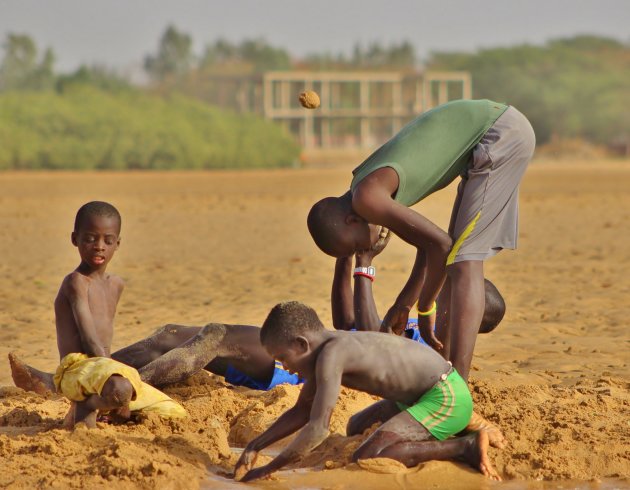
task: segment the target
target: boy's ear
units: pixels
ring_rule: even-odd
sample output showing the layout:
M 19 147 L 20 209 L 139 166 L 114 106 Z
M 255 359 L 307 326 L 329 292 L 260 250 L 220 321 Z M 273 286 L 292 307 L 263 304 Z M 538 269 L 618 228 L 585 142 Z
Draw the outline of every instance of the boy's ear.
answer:
M 76 232 L 73 231 L 71 234 L 71 241 L 74 246 L 78 246 L 77 240 L 77 236 Z
M 352 224 L 359 223 L 365 220 L 355 213 L 351 212 L 346 215 L 346 216 L 344 220 L 345 223 L 349 225 Z
M 310 345 L 307 339 L 303 336 L 299 336 L 294 339 L 294 341 L 302 354 L 303 354 L 309 351 L 310 347 Z

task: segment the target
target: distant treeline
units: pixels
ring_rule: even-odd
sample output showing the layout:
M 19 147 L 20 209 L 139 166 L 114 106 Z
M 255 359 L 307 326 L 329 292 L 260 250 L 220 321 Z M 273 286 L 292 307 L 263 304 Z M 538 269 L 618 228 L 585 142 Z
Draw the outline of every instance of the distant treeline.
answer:
M 560 139 L 580 139 L 617 149 L 620 154 L 630 154 L 630 44 L 596 36 L 577 36 L 567 39 L 552 40 L 541 46 L 525 45 L 481 50 L 475 53 L 432 53 L 423 65 L 425 70 L 465 70 L 472 74 L 473 98 L 487 98 L 512 104 L 527 115 L 535 128 L 539 144 Z M 179 88 L 205 100 L 215 100 L 211 78 L 204 78 L 204 74 L 240 75 L 259 73 L 269 70 L 303 69 L 310 70 L 388 70 L 407 71 L 418 70 L 420 63 L 413 47 L 409 42 L 387 45 L 375 43 L 364 46 L 357 44 L 349 55 L 329 53 L 308 55 L 302 60 L 293 59 L 286 49 L 271 46 L 263 40 L 247 40 L 236 44 L 220 39 L 206 46 L 201 56 L 195 57 L 192 51 L 192 38 L 171 26 L 164 32 L 155 55 L 146 56 L 145 67 L 156 87 Z
M 46 91 L 12 91 L 0 95 L 0 169 L 197 169 L 270 167 L 289 166 L 298 158 L 300 149 L 293 139 L 280 128 L 254 115 L 239 115 L 212 107 L 181 95 L 159 97 L 133 89 L 112 92 L 82 84 L 66 85 L 62 92 Z
M 170 25 L 160 38 L 156 52 L 145 57 L 144 68 L 150 83 L 136 88 L 123 75 L 102 66 L 82 67 L 70 74 L 57 74 L 54 70 L 55 54 L 48 48 L 40 55 L 34 41 L 26 34 L 9 34 L 4 43 L 4 56 L 0 64 L 0 168 L 194 168 L 288 166 L 299 155 L 299 148 L 282 130 L 253 115 L 235 113 L 241 108 L 235 95 L 221 93 L 212 76 L 235 77 L 259 74 L 269 70 L 380 70 L 417 71 L 421 65 L 411 43 L 356 45 L 351 54 L 311 54 L 297 61 L 285 48 L 271 46 L 261 38 L 234 43 L 220 39 L 206 46 L 199 56 L 192 51 L 192 37 Z M 433 53 L 422 65 L 425 70 L 465 70 L 472 73 L 474 98 L 488 98 L 513 104 L 530 118 L 540 145 L 553 140 L 580 139 L 630 155 L 630 45 L 597 36 L 579 36 L 549 42 L 541 46 L 526 45 L 482 50 L 475 53 Z M 212 106 L 213 102 L 224 100 L 224 110 Z
M 466 70 L 472 74 L 474 97 L 487 98 L 510 103 L 527 115 L 535 128 L 538 142 L 545 143 L 555 138 L 579 138 L 618 149 L 620 153 L 630 154 L 630 46 L 613 40 L 590 36 L 582 36 L 569 39 L 551 41 L 544 46 L 532 46 L 526 45 L 507 48 L 486 49 L 473 54 L 461 53 L 434 53 L 428 68 L 439 70 Z

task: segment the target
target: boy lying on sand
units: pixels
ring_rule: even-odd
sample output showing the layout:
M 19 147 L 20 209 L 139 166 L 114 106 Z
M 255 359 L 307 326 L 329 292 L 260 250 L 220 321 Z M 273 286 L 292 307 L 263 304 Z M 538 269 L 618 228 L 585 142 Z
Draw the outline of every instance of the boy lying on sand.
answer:
M 260 327 L 211 323 L 203 327 L 168 324 L 162 327 L 150 336 L 111 354 L 112 359 L 138 369 L 141 381 L 159 387 L 185 380 L 202 368 L 223 377 L 231 384 L 261 390 L 269 390 L 280 383 L 300 384 L 304 381 L 296 375 L 286 371 L 281 364 L 272 358 L 260 343 Z M 350 321 L 342 325 L 334 324 L 336 329 L 378 330 L 380 323 L 370 288 L 353 303 L 336 304 L 340 294 L 333 291 L 333 311 L 339 311 L 341 316 Z M 14 382 L 19 388 L 44 394 L 56 391 L 52 374 L 43 372 L 25 364 L 14 354 L 10 352 L 9 357 Z M 490 332 L 500 323 L 505 311 L 505 305 L 502 297 L 492 282 L 486 281 L 486 308 L 480 332 Z M 407 337 L 422 342 L 414 319 L 409 319 L 408 327 L 403 334 Z M 374 312 L 364 327 L 353 319 L 366 310 Z M 446 315 L 438 314 L 436 330 L 442 331 Z M 348 282 L 340 278 L 335 284 L 340 288 L 350 288 Z
M 372 287 L 375 280 L 376 268 L 372 266 L 372 261 L 386 246 L 391 235 L 388 230 L 382 229 L 377 242 L 368 249 L 357 252 L 354 256 L 356 268 L 352 268 L 353 256 L 337 258 L 335 266 L 331 295 L 331 302 L 334 328 L 338 330 L 380 331 L 382 324 L 375 305 Z M 478 333 L 488 333 L 494 330 L 502 320 L 505 313 L 505 302 L 499 291 L 491 281 L 484 279 L 484 311 Z M 447 336 L 449 296 L 448 291 L 442 290 L 438 296 L 436 311 L 428 316 L 437 337 L 445 346 L 440 352 L 444 358 L 449 359 Z M 426 344 L 419 331 L 417 318 L 408 318 L 404 332 L 395 331 L 396 334 L 403 334 L 408 338 Z M 354 279 L 354 291 L 351 285 L 351 279 Z
M 328 436 L 330 419 L 342 385 L 385 398 L 350 418 L 348 433 L 360 432 L 378 421 L 383 423 L 354 453 L 353 460 L 381 457 L 394 459 L 410 467 L 429 460 L 462 459 L 491 479 L 500 480 L 487 455 L 488 433 L 484 431 L 449 439 L 468 425 L 472 412 L 472 401 L 466 383 L 452 366 L 433 349 L 397 336 L 371 332 L 332 331 L 325 329 L 314 310 L 295 301 L 274 306 L 261 328 L 261 342 L 272 358 L 280 360 L 288 370 L 296 372 L 306 380 L 296 404 L 281 416 L 262 434 L 247 445 L 235 467 L 235 480 L 248 481 L 263 477 L 290 463 L 298 460 L 320 444 Z M 302 428 L 296 438 L 267 465 L 253 469 L 258 452 Z
M 95 427 L 97 411 L 119 410 L 122 414 L 128 410 L 151 410 L 168 417 L 182 417 L 187 414 L 181 406 L 154 388 L 142 382 L 136 370 L 110 358 L 114 316 L 124 286 L 122 279 L 105 271 L 120 243 L 121 216 L 111 204 L 95 201 L 83 205 L 77 213 L 71 238 L 73 245 L 78 248 L 81 263 L 74 271 L 64 278 L 55 301 L 55 312 L 58 348 L 61 360 L 53 379 L 57 391 L 62 393 L 73 402 L 65 423 L 71 427 L 82 421 L 89 427 Z

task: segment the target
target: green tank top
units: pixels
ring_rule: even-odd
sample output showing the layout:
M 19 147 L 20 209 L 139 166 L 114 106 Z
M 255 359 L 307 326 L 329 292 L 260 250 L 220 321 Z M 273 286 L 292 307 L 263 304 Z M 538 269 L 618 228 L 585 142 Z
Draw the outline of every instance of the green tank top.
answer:
M 382 167 L 392 167 L 399 175 L 399 186 L 394 200 L 407 206 L 411 206 L 436 191 L 447 186 L 466 169 L 473 148 L 494 123 L 507 109 L 507 105 L 487 100 L 456 100 L 437 107 L 421 115 L 409 123 L 394 137 L 378 149 L 353 171 L 352 190 L 369 174 Z

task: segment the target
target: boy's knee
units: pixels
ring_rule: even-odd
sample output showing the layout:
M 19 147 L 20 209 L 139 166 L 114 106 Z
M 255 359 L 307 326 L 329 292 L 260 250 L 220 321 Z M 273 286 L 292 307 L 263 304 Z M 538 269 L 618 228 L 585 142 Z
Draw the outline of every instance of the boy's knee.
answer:
M 158 337 L 162 339 L 162 338 L 166 338 L 176 336 L 178 336 L 183 328 L 181 325 L 171 324 L 165 324 L 157 330 Z
M 134 394 L 134 389 L 129 380 L 119 375 L 112 375 L 105 384 L 101 392 L 101 398 L 114 408 L 127 406 L 132 401 Z

